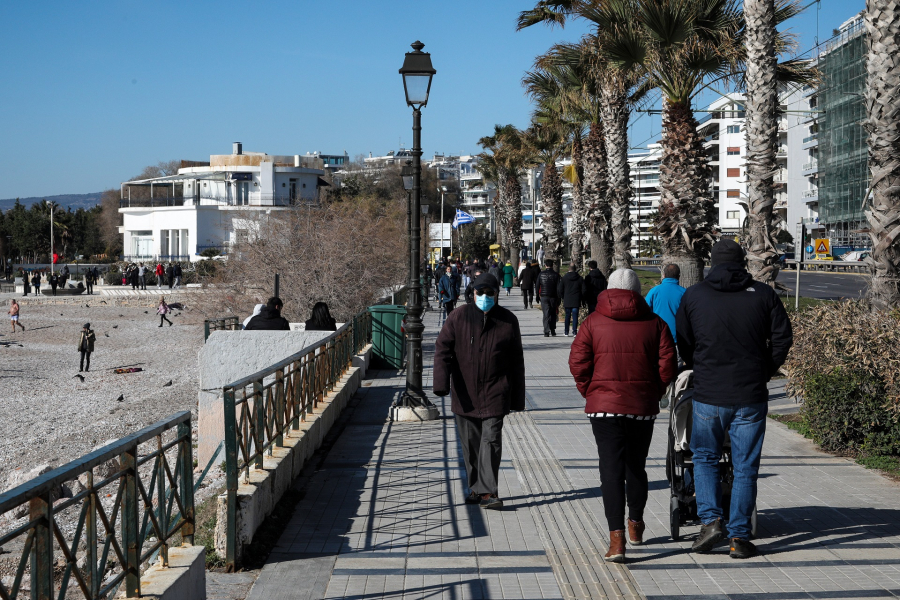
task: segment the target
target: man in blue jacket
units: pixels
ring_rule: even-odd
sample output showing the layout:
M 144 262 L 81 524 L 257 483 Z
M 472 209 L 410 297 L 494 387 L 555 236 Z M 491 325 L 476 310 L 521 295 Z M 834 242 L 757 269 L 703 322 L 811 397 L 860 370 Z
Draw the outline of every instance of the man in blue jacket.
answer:
M 652 311 L 666 322 L 673 337 L 673 342 L 676 337 L 676 320 L 675 316 L 681 303 L 682 297 L 686 290 L 679 285 L 680 269 L 677 264 L 667 264 L 663 270 L 663 279 L 661 283 L 650 290 L 646 296 L 646 300 Z
M 719 463 L 726 434 L 730 437 L 733 472 L 728 529 L 731 557 L 741 559 L 757 555 L 757 549 L 750 541 L 750 518 L 756 502 L 757 482 L 765 431 L 769 397 L 767 383 L 785 361 L 792 343 L 791 324 L 780 299 L 772 287 L 754 280 L 745 267 L 745 254 L 738 244 L 730 240 L 721 240 L 711 250 L 711 269 L 705 280 L 686 290 L 677 313 L 677 345 L 682 359 L 693 372 L 694 385 L 691 448 L 693 456 L 697 509 L 702 525 L 700 534 L 692 548 L 693 552 L 706 553 L 725 537 Z

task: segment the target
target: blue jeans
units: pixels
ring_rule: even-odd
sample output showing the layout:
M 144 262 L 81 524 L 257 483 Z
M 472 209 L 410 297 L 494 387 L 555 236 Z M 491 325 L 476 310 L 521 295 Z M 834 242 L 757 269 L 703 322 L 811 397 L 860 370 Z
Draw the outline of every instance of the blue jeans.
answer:
M 730 435 L 734 477 L 732 487 L 728 533 L 729 538 L 750 539 L 750 517 L 756 502 L 758 474 L 765 431 L 768 406 L 766 402 L 732 406 L 718 406 L 703 403 L 693 400 L 693 425 L 690 445 L 693 452 L 694 473 L 698 515 L 702 523 L 707 524 L 723 517 L 719 464 L 726 432 Z
M 573 308 L 565 308 L 565 318 L 564 329 L 567 336 L 569 332 L 570 321 L 571 319 L 572 326 L 572 330 L 573 334 L 577 334 L 578 324 L 578 314 L 579 310 L 578 306 Z

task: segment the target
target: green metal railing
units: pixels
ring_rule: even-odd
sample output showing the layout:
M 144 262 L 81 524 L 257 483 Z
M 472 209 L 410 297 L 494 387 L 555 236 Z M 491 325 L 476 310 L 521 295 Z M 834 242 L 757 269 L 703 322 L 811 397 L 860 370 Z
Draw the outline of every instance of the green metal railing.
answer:
M 0 582 L 0 598 L 11 600 L 22 598 L 26 581 L 32 600 L 44 600 L 80 597 L 90 600 L 109 598 L 124 584 L 126 597 L 140 597 L 140 565 L 158 553 L 164 566 L 168 566 L 168 550 L 173 537 L 180 536 L 183 543 L 192 545 L 194 530 L 193 473 L 190 412 L 184 410 L 0 495 L 0 514 L 27 506 L 27 522 L 0 535 L 0 547 L 21 553 L 11 585 Z M 84 489 L 67 499 L 59 499 L 61 485 L 78 479 Z M 118 469 L 112 476 L 96 468 L 118 461 Z
M 263 370 L 223 387 L 225 435 L 227 505 L 226 542 L 226 566 L 229 571 L 235 570 L 240 560 L 236 529 L 237 491 L 241 474 L 244 483 L 248 483 L 250 468 L 262 469 L 265 456 L 271 456 L 273 448 L 284 446 L 284 436 L 299 431 L 300 426 L 351 367 L 353 357 L 358 354 L 372 341 L 372 319 L 369 311 L 363 311 L 326 338 Z
M 231 317 L 225 317 L 210 319 L 206 319 L 204 322 L 204 342 L 208 339 L 212 331 L 223 330 L 238 330 L 242 329 L 240 320 L 236 315 Z

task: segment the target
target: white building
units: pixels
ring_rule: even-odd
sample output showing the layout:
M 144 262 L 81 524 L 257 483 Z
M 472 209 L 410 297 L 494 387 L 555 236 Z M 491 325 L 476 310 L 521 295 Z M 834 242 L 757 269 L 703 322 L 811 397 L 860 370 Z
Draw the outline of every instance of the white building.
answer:
M 230 245 L 247 239 L 260 216 L 287 209 L 298 204 L 317 204 L 320 187 L 331 185 L 322 177 L 325 173 L 321 158 L 302 156 L 272 156 L 262 153 L 243 153 L 241 143 L 236 142 L 231 155 L 211 155 L 209 163 L 184 163 L 176 175 L 121 183 L 120 211 L 124 217 L 120 230 L 124 237 L 125 260 L 200 260 L 205 250 L 227 254 Z
M 631 217 L 633 222 L 632 245 L 632 254 L 638 257 L 638 247 L 643 248 L 646 255 L 651 246 L 647 243 L 655 236 L 652 231 L 654 224 L 652 217 L 658 210 L 660 199 L 659 177 L 662 152 L 662 145 L 649 143 L 647 151 L 629 153 L 628 159 L 630 171 L 630 177 L 633 193 L 630 209 Z
M 699 121 L 699 133 L 704 137 L 712 171 L 712 191 L 714 199 L 718 206 L 719 222 L 719 231 L 726 234 L 738 234 L 748 213 L 739 203 L 747 203 L 747 182 L 745 161 L 747 146 L 746 141 L 744 96 L 740 94 L 730 94 L 722 97 L 710 104 L 707 115 Z M 788 122 L 783 115 L 778 122 L 778 146 L 776 156 L 779 170 L 774 177 L 776 205 L 774 210 L 785 219 L 788 204 L 787 189 L 788 178 L 787 171 L 787 145 Z M 780 108 L 787 109 L 783 103 Z

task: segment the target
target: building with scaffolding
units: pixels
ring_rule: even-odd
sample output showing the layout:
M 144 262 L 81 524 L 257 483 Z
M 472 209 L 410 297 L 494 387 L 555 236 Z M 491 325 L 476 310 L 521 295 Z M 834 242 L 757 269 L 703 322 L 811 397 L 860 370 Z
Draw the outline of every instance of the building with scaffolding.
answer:
M 842 23 L 836 36 L 821 46 L 813 64 L 820 72 L 821 82 L 819 87 L 805 87 L 794 106 L 800 115 L 798 124 L 803 135 L 801 151 L 792 161 L 799 165 L 808 182 L 804 189 L 790 197 L 790 218 L 796 221 L 805 220 L 811 236 L 830 238 L 833 253 L 840 254 L 849 250 L 870 245 L 863 205 L 868 192 L 870 179 L 865 131 L 863 125 L 866 115 L 864 100 L 866 80 L 866 47 L 863 12 Z

